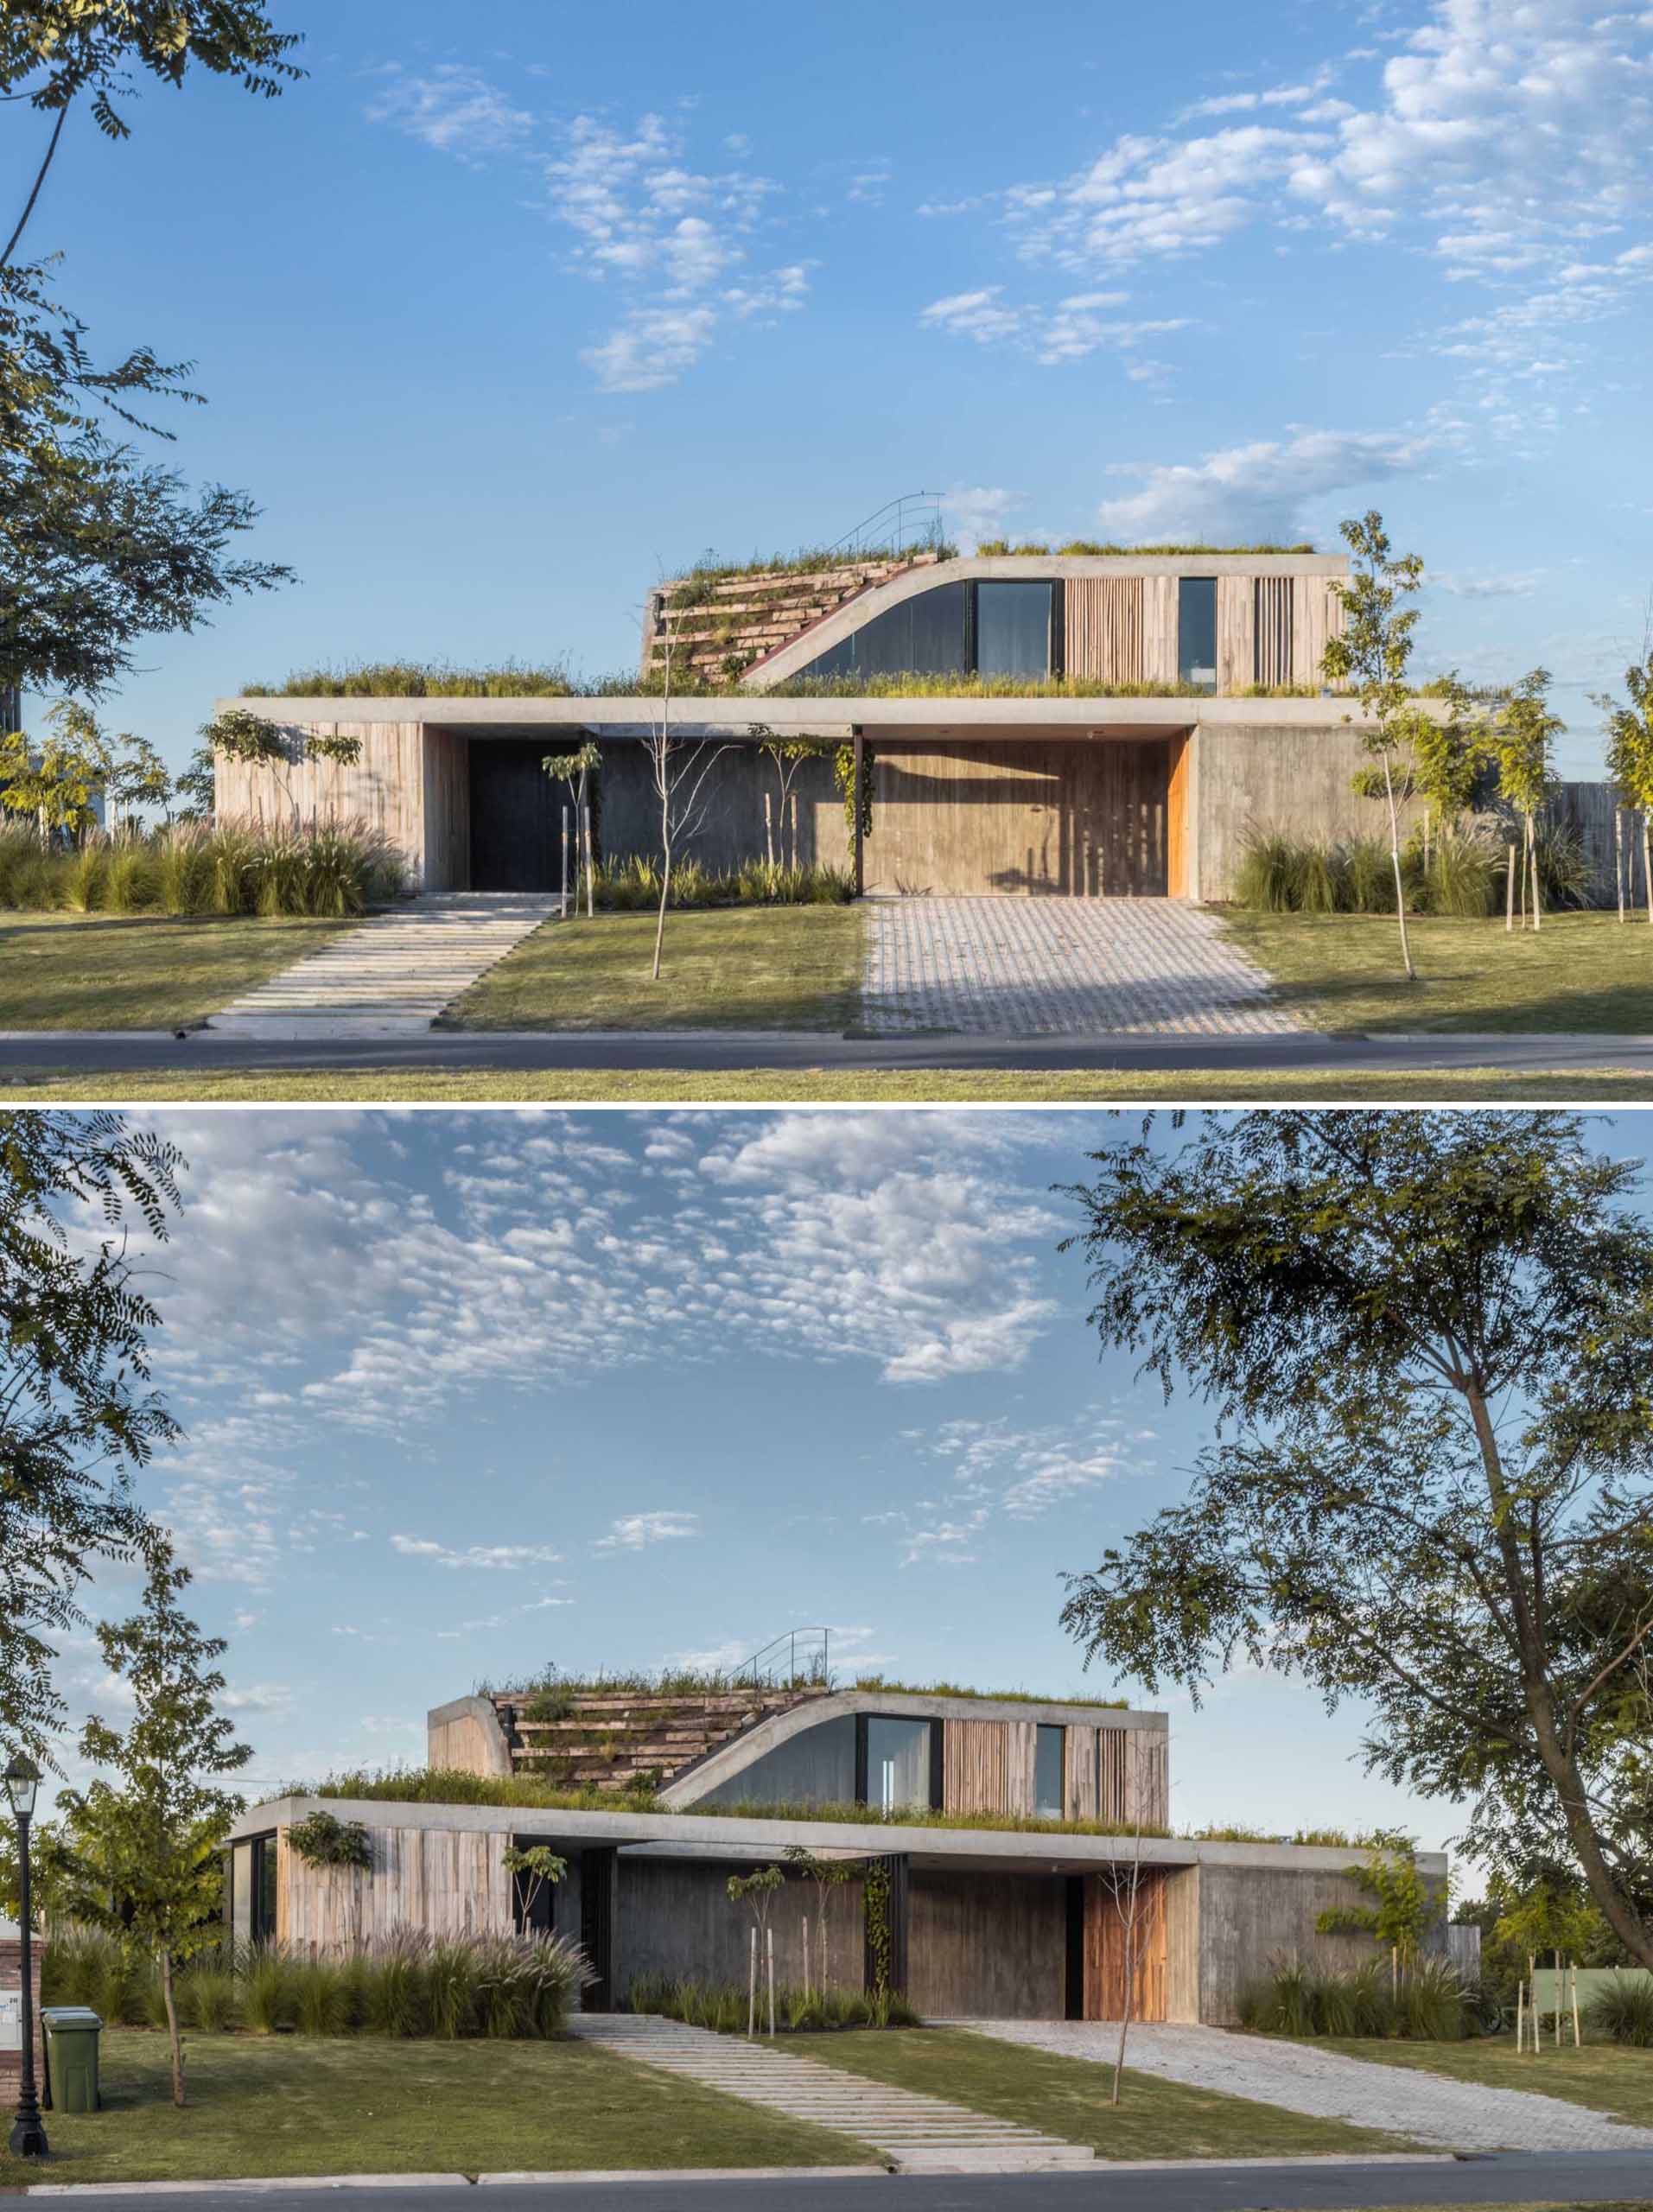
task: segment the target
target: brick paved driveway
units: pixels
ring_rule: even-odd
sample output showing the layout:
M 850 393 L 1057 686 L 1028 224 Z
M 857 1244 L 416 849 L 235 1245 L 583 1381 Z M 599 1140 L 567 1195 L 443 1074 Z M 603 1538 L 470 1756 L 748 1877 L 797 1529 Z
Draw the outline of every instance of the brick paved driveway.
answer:
M 934 1031 L 1025 1036 L 1097 1034 L 1252 1036 L 1295 1033 L 1300 1025 L 1271 1002 L 1266 976 L 1224 939 L 1216 917 L 1183 902 L 1153 899 L 1020 899 L 1008 896 L 870 899 L 861 1027 L 874 1035 Z

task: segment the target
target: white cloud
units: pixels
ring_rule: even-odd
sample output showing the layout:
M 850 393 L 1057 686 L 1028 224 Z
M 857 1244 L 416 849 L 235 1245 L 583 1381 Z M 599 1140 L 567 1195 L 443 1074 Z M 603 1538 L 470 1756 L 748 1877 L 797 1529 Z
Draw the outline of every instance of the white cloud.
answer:
M 974 1548 L 995 1518 L 1023 1522 L 1038 1518 L 1122 1475 L 1141 1473 L 1150 1465 L 1143 1447 L 1154 1442 L 1154 1432 L 1128 1427 L 1120 1416 L 1096 1412 L 1077 1425 L 1017 1427 L 1007 1419 L 957 1418 L 943 1423 L 932 1432 L 908 1431 L 903 1440 L 921 1459 L 946 1467 L 950 1483 L 943 1497 L 924 1497 L 893 1516 L 904 1528 L 902 1565 L 971 1563 L 981 1555 Z
M 942 509 L 948 531 L 965 552 L 973 552 L 982 538 L 996 538 L 1003 534 L 1007 517 L 1023 504 L 1023 495 L 999 486 L 957 486 L 942 496 Z
M 1434 448 L 1426 435 L 1295 429 L 1283 441 L 1261 441 L 1208 454 L 1198 463 L 1151 464 L 1119 469 L 1142 479 L 1138 490 L 1100 502 L 1098 513 L 1104 537 L 1126 543 L 1187 542 L 1245 543 L 1292 541 L 1303 535 L 1306 502 L 1414 473 L 1426 465 Z
M 368 120 L 391 123 L 436 150 L 450 154 L 469 163 L 520 150 L 533 135 L 535 119 L 472 67 L 455 64 L 438 64 L 424 75 L 411 74 L 393 65 L 386 73 L 386 86 L 367 106 Z
M 594 1548 L 601 1550 L 639 1550 L 659 1542 L 688 1539 L 699 1535 L 699 1516 L 692 1512 L 658 1510 L 637 1513 L 615 1518 L 607 1535 L 596 1541 Z
M 1431 587 L 1452 595 L 1470 599 L 1482 599 L 1533 596 L 1542 579 L 1542 570 L 1516 573 L 1476 575 L 1431 572 L 1427 579 Z
M 1151 340 L 1189 327 L 1188 317 L 1147 319 L 1122 316 L 1109 312 L 1128 300 L 1125 291 L 1092 291 L 1064 296 L 1049 308 L 1003 303 L 1003 286 L 993 285 L 939 299 L 921 312 L 920 322 L 985 346 L 1011 342 L 1028 350 L 1039 363 L 1048 365 L 1082 359 L 1102 349 L 1128 354 Z
M 562 1555 L 549 1547 L 529 1545 L 470 1545 L 461 1549 L 447 1547 L 434 1541 L 393 1533 L 390 1540 L 391 1548 L 400 1555 L 426 1560 L 448 1569 L 477 1569 L 491 1571 L 515 1571 L 528 1566 L 557 1563 Z

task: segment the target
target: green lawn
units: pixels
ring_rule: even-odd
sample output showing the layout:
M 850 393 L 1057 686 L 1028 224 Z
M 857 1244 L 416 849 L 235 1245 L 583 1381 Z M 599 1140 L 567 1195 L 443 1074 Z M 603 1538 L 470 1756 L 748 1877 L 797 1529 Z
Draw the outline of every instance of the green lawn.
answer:
M 0 919 L 0 1029 L 174 1029 L 203 1020 L 245 991 L 308 954 L 354 921 L 309 918 L 114 917 L 6 912 Z
M 822 906 L 684 911 L 668 915 L 661 981 L 651 980 L 656 919 L 648 913 L 608 913 L 548 925 L 531 936 L 458 999 L 442 1019 L 442 1027 L 542 1030 L 724 1028 L 843 1031 L 856 1016 L 862 967 L 864 916 L 855 908 Z
M 1090 2062 L 1056 2056 L 961 2030 L 921 2029 L 893 2031 L 863 2031 L 787 2039 L 785 2048 L 871 2079 L 938 2095 L 1091 2147 L 1103 2158 L 1253 2157 L 1388 2152 L 1416 2147 L 1402 2138 L 1127 2071 L 1119 2107 L 1110 2106 L 1111 2069 Z
M 165 2038 L 158 2033 L 115 2029 L 102 2036 L 105 2110 L 98 2114 L 45 2114 L 53 2157 L 48 2171 L 0 2152 L 0 2184 L 277 2177 L 336 2173 L 876 2164 L 869 2148 L 827 2131 L 784 2119 L 581 2043 L 391 2042 L 366 2037 L 191 2036 L 186 2044 L 189 2104 L 181 2113 L 170 2105 Z
M 1565 912 L 1546 918 L 1540 931 L 1506 934 L 1503 922 L 1414 918 L 1408 925 L 1418 980 L 1408 985 L 1400 968 L 1397 927 L 1392 917 L 1272 915 L 1233 912 L 1224 916 L 1228 936 L 1273 976 L 1278 1001 L 1312 1029 L 1336 1031 L 1653 1033 L 1653 929 L 1643 920 L 1619 925 L 1615 913 Z
M 1130 1105 L 1152 1103 L 1468 1103 L 1483 1102 L 1636 1104 L 1653 1101 L 1653 1076 L 1630 1070 L 1510 1075 L 1493 1068 L 1414 1074 L 1311 1071 L 1137 1071 L 742 1070 L 711 1071 L 568 1070 L 540 1071 L 343 1069 L 324 1072 L 226 1072 L 207 1068 L 196 1071 L 0 1078 L 0 1095 L 18 1103 L 180 1101 L 210 1103 L 422 1103 L 461 1105 L 474 1102 L 597 1103 L 845 1103 L 936 1104 L 1061 1103 Z
M 1385 2040 L 1317 2038 L 1314 2045 L 1400 2067 L 1408 2067 L 1491 2087 L 1525 2089 L 1579 2104 L 1643 2126 L 1653 2126 L 1653 2053 L 1606 2042 L 1516 2052 L 1512 2037 L 1504 2036 L 1457 2043 L 1419 2044 Z

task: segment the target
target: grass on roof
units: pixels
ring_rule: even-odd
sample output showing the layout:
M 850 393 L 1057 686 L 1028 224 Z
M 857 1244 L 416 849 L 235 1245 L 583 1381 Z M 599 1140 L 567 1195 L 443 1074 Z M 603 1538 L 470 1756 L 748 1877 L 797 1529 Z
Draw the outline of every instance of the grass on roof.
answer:
M 248 683 L 242 688 L 243 697 L 532 697 L 574 696 L 577 687 L 563 664 L 537 666 L 511 660 L 493 666 L 462 667 L 443 663 L 410 661 L 362 661 L 294 671 L 281 683 Z
M 728 560 L 709 550 L 693 563 L 665 580 L 666 587 L 681 603 L 683 585 L 709 583 L 744 576 L 810 573 L 830 569 L 851 569 L 926 558 L 952 558 L 959 550 L 954 543 L 943 542 L 907 546 L 870 545 L 847 551 L 842 546 L 804 548 L 788 554 L 754 555 L 743 561 Z

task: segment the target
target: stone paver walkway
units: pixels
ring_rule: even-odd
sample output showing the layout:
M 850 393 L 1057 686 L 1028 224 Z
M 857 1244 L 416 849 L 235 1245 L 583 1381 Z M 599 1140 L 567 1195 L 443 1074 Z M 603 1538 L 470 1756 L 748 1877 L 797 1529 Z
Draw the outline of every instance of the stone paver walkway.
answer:
M 1337 2119 L 1459 2151 L 1653 2151 L 1653 2129 L 1634 2126 L 1564 2100 L 1533 2092 L 1486 2087 L 1404 2066 L 1391 2066 L 1301 2044 L 1207 2027 L 1136 2025 L 1128 2033 L 1126 2063 L 1131 2069 L 1322 2118 Z M 971 2020 L 950 2023 L 1001 2040 L 1111 2066 L 1117 2050 L 1118 2024 Z M 1542 2057 L 1534 2063 L 1535 2079 L 1542 2079 Z
M 869 899 L 861 1027 L 875 1035 L 941 1030 L 976 1034 L 1059 1035 L 1258 1036 L 1296 1033 L 1300 1025 L 1272 1002 L 1267 976 L 1224 939 L 1217 918 L 1181 901 L 1152 899 L 1019 899 L 1009 896 Z
M 447 1005 L 559 910 L 556 897 L 507 893 L 426 893 L 372 918 L 252 989 L 210 1020 L 213 1032 L 256 1039 L 282 1039 L 318 1035 L 364 1038 L 426 1031 Z
M 902 2171 L 1001 2172 L 1094 2166 L 1094 2151 L 927 2094 L 892 2087 L 741 2037 L 721 2035 L 651 2015 L 583 2013 L 570 2021 L 572 2033 L 633 2059 L 684 2076 L 724 2094 L 850 2136 L 872 2146 Z

